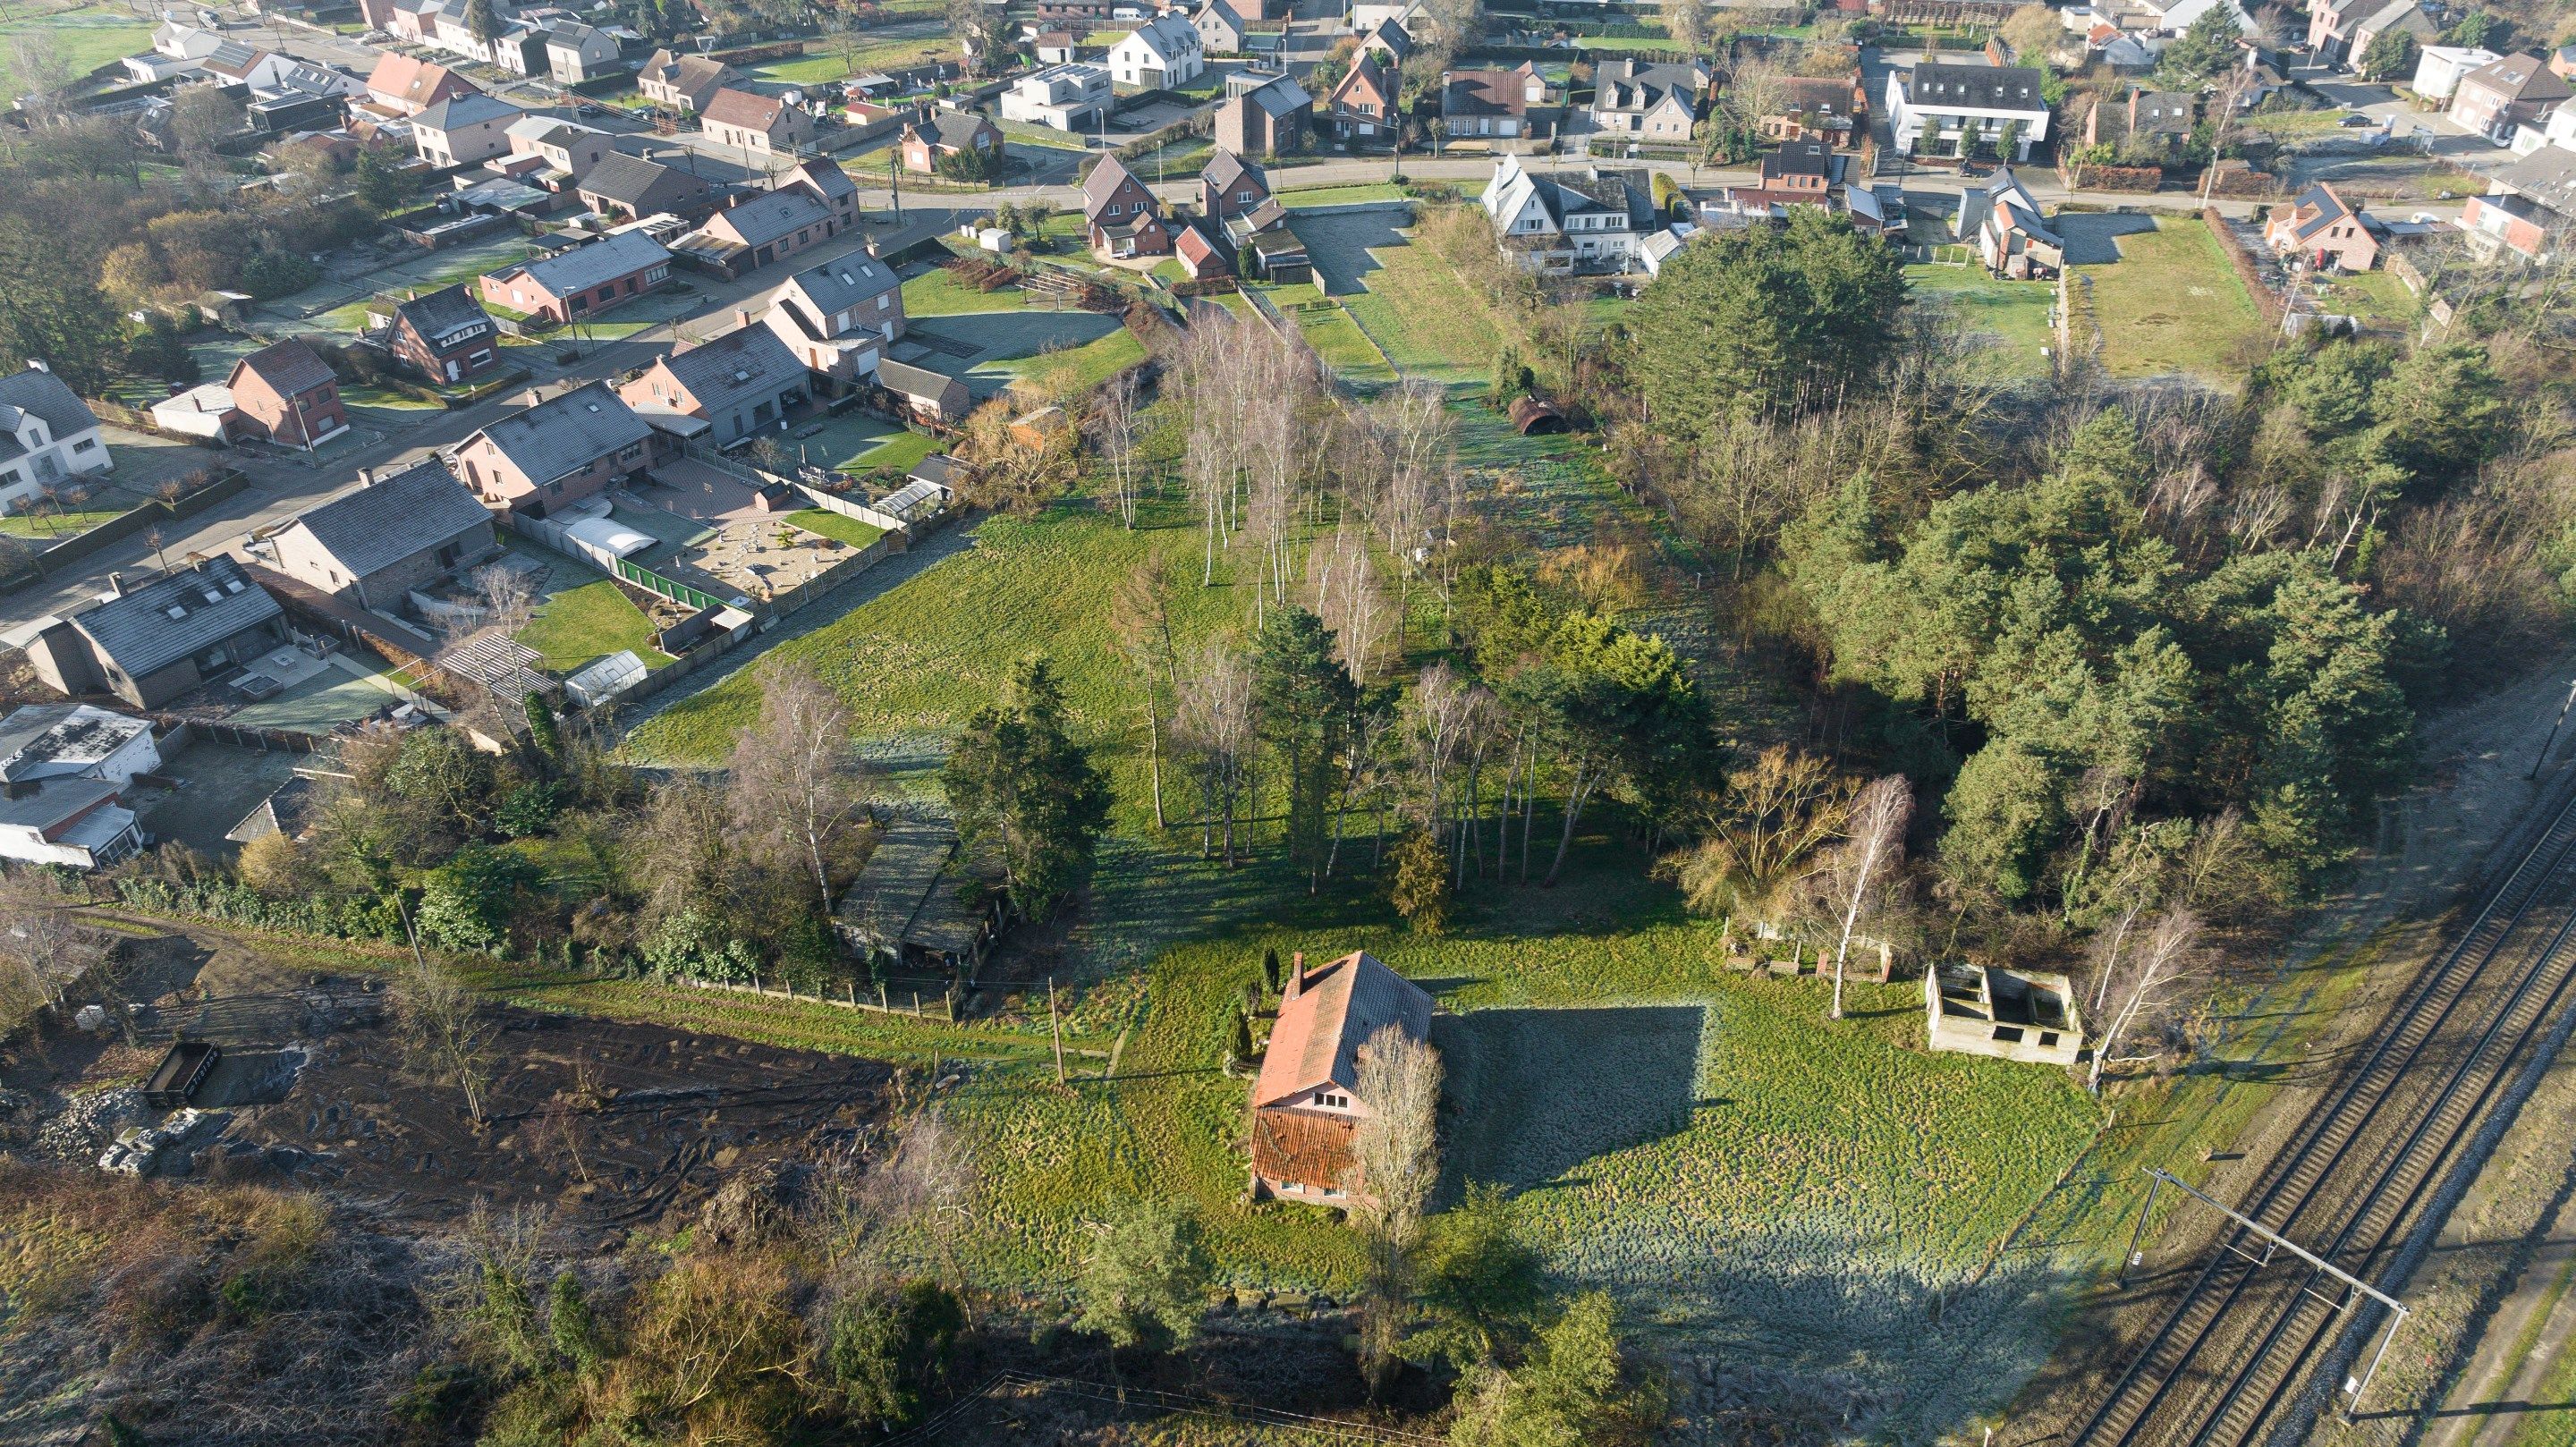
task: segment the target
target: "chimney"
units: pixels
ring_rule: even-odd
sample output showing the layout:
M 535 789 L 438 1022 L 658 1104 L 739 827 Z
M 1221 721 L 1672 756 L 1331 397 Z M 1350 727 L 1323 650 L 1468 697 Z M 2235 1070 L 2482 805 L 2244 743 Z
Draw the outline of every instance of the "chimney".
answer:
M 753 314 L 748 308 L 737 308 L 734 314 L 738 328 L 746 329 L 752 326 L 754 319 Z
M 50 373 L 50 367 L 45 361 L 39 358 L 29 358 L 27 362 L 27 369 L 35 371 Z
M 108 576 L 107 581 L 111 597 L 124 597 L 124 591 L 121 572 L 112 571 Z
M 362 488 L 372 486 L 375 481 L 375 468 L 371 466 L 362 466 L 359 470 L 359 483 Z
M 872 236 L 866 241 L 865 248 L 867 255 L 873 258 L 879 258 L 881 254 L 881 248 L 880 239 Z
M 1292 967 L 1287 989 L 1284 998 L 1292 999 L 1303 993 L 1305 985 L 1304 956 L 1302 951 L 1295 951 L 1292 956 Z

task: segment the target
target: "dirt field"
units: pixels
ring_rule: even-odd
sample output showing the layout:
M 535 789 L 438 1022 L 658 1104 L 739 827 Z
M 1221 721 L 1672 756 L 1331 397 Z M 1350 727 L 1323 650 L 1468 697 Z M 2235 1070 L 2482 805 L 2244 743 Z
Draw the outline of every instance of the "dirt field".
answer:
M 124 941 L 127 998 L 150 1001 L 138 1017 L 137 1044 L 60 1029 L 0 1054 L 0 1146 L 71 1162 L 93 1159 L 120 1126 L 158 1119 L 121 1093 L 143 1082 L 173 1031 L 219 1043 L 226 1053 L 193 1102 L 217 1116 L 157 1173 L 302 1183 L 382 1213 L 391 1225 L 439 1226 L 463 1216 L 479 1198 L 495 1207 L 548 1207 L 562 1229 L 602 1244 L 633 1228 L 675 1229 L 727 1177 L 771 1162 L 810 1161 L 859 1141 L 881 1114 L 890 1073 L 885 1066 L 655 1027 L 507 1009 L 489 1013 L 487 1124 L 474 1128 L 458 1087 L 428 1082 L 408 1066 L 400 1036 L 387 1026 L 380 979 L 309 972 L 209 933 Z

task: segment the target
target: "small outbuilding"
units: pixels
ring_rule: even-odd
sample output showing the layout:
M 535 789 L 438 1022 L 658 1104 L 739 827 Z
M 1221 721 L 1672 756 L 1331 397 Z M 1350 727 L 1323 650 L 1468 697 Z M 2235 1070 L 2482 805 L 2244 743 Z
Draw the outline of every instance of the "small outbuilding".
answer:
M 1924 983 L 1930 1048 L 2064 1067 L 2076 1064 L 2084 1041 L 2069 979 L 2059 974 L 2009 971 L 1995 966 L 1948 964 L 1927 968 Z

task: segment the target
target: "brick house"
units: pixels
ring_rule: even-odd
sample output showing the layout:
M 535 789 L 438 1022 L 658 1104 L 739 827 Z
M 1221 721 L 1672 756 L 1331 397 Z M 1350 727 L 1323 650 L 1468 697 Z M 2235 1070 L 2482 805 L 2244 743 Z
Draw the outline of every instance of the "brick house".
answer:
M 1095 254 L 1105 258 L 1157 256 L 1170 254 L 1172 235 L 1151 192 L 1113 155 L 1104 155 L 1083 182 L 1084 210 L 1089 243 Z
M 1358 1123 L 1374 1112 L 1358 1091 L 1358 1068 L 1371 1039 L 1389 1027 L 1418 1042 L 1428 1040 L 1433 1010 L 1432 997 L 1363 950 L 1307 971 L 1302 953 L 1295 960 L 1252 1094 L 1251 1169 L 1255 1195 L 1343 1206 L 1366 1196 L 1353 1151 Z
M 1242 155 L 1276 156 L 1304 149 L 1312 130 L 1313 99 L 1296 80 L 1283 76 L 1228 99 L 1217 109 L 1212 128 L 1215 145 Z
M 1862 131 L 1867 111 L 1867 91 L 1857 70 L 1848 78 L 1791 77 L 1779 81 L 1779 111 L 1757 118 L 1756 129 L 1765 140 L 1781 142 L 1820 137 L 1841 148 L 1855 144 Z
M 388 344 L 393 353 L 433 381 L 451 383 L 469 380 L 500 365 L 497 338 L 491 318 L 460 283 L 425 295 L 415 295 L 394 307 Z
M 439 65 L 394 52 L 382 53 L 367 82 L 368 100 L 372 107 L 394 115 L 413 116 L 439 103 L 482 91 L 465 77 Z
M 1707 67 L 1700 62 L 1652 63 L 1629 60 L 1604 61 L 1596 72 L 1592 115 L 1595 132 L 1658 144 L 1686 144 L 1711 80 Z
M 1512 69 L 1453 70 L 1443 74 L 1440 107 L 1449 138 L 1543 138 L 1553 133 L 1561 107 L 1549 104 L 1549 87 L 1530 62 Z
M 2280 255 L 2317 270 L 2369 271 L 2378 259 L 2380 243 L 2376 228 L 2360 208 L 2349 204 L 2329 185 L 2322 182 L 2310 185 L 2292 206 L 2276 207 L 2265 225 L 2265 241 Z
M 617 215 L 631 221 L 662 213 L 678 214 L 687 220 L 697 220 L 713 209 L 711 184 L 691 171 L 612 151 L 576 183 L 575 190 L 584 205 L 604 215 Z
M 731 260 L 736 275 L 791 257 L 834 236 L 840 227 L 830 208 L 801 186 L 738 198 L 736 204 L 711 216 L 699 234 L 702 239 L 740 250 Z
M 542 177 L 537 183 L 553 190 L 578 189 L 578 181 L 614 153 L 612 135 L 592 127 L 541 116 L 525 116 L 511 123 L 505 131 L 509 151 L 513 157 L 533 157 L 555 175 Z
M 651 463 L 655 432 L 604 380 L 594 381 L 491 424 L 469 436 L 451 453 L 451 466 L 485 504 L 543 519 L 550 510 L 594 496 L 613 483 L 642 475 Z
M 1377 51 L 1364 51 L 1328 95 L 1326 123 L 1336 139 L 1366 141 L 1395 136 L 1401 125 L 1396 74 L 1380 66 Z
M 1261 167 L 1232 151 L 1220 148 L 1216 150 L 1201 172 L 1200 214 L 1212 222 L 1220 222 L 1238 215 L 1247 215 L 1272 198 L 1273 192 Z
M 777 177 L 772 184 L 772 190 L 800 188 L 810 191 L 831 213 L 840 228 L 845 230 L 857 224 L 859 217 L 857 202 L 858 189 L 850 174 L 829 158 L 814 158 Z
M 884 347 L 900 336 L 906 327 L 899 278 L 891 268 L 867 253 L 844 256 L 798 272 L 779 287 L 762 319 L 807 369 L 844 391 L 874 369 Z
M 530 317 L 568 323 L 660 287 L 669 277 L 672 256 L 659 242 L 640 232 L 623 232 L 550 257 L 485 275 L 480 279 L 484 300 Z
M 720 446 L 782 425 L 790 408 L 807 394 L 809 382 L 804 365 L 767 326 L 746 326 L 714 340 L 663 356 L 619 390 L 622 398 L 639 413 L 667 431 L 706 438 Z M 706 425 L 691 428 L 676 419 L 692 419 Z
M 2490 175 L 2488 193 L 2468 200 L 2459 223 L 2472 250 L 2483 256 L 2493 256 L 2500 247 L 2533 262 L 2547 262 L 2553 253 L 2556 241 L 2576 215 L 2576 151 L 2549 145 Z
M 289 339 L 248 355 L 237 362 L 226 382 L 236 408 L 271 440 L 283 445 L 308 448 L 347 432 L 349 423 L 332 371 L 312 349 L 299 340 Z
M 724 86 L 716 90 L 700 109 L 703 131 L 712 142 L 757 154 L 788 151 L 812 143 L 814 122 L 801 108 L 787 104 L 783 99 Z
M 940 159 L 971 151 L 991 158 L 1000 155 L 1005 138 L 995 125 L 980 114 L 941 107 L 925 110 L 917 119 L 905 125 L 898 143 L 906 169 L 919 174 L 935 174 Z
M 497 548 L 491 514 L 451 473 L 446 463 L 434 456 L 296 515 L 271 540 L 279 572 L 362 608 L 398 611 L 410 590 L 431 585 L 492 554 Z
M 2451 117 L 2468 130 L 2501 141 L 2517 126 L 2540 126 L 2546 112 L 2573 95 L 2568 82 L 2550 70 L 2542 58 L 2527 52 L 2506 56 L 2458 78 L 2451 107 Z
M 637 74 L 638 92 L 659 104 L 689 111 L 700 110 L 722 88 L 743 79 L 741 74 L 726 64 L 704 56 L 679 56 L 667 48 L 655 52 Z
M 157 708 L 212 677 L 254 660 L 289 640 L 280 605 L 229 555 L 218 555 L 127 586 L 120 574 L 109 574 L 108 595 L 39 623 L 25 650 L 40 679 L 69 695 L 105 690 L 138 708 Z

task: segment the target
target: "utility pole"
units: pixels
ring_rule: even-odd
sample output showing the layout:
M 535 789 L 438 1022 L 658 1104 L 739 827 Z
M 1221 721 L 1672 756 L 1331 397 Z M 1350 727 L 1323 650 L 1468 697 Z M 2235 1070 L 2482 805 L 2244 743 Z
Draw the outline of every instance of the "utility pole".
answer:
M 1054 1052 L 1055 1067 L 1059 1085 L 1067 1084 L 1054 977 L 1050 974 L 1048 978 L 1050 1028 Z
M 2576 707 L 2576 681 L 2571 681 L 2570 691 L 2530 771 L 2526 777 L 2535 781 L 2568 717 L 2571 707 Z

